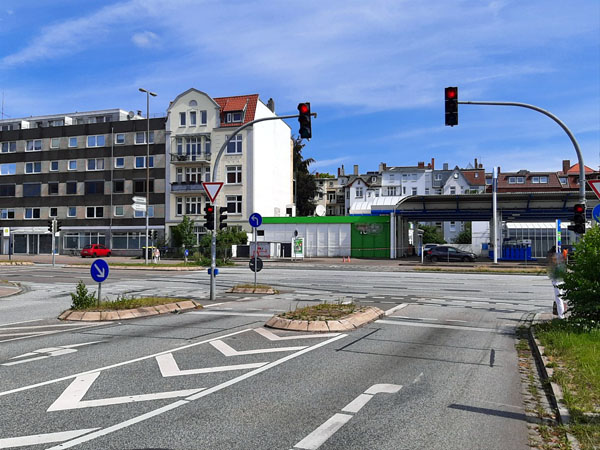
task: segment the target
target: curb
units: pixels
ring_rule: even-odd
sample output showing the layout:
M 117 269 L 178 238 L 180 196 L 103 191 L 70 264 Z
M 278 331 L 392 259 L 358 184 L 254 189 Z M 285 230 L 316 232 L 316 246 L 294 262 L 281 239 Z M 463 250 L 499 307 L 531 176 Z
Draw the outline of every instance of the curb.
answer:
M 60 320 L 85 321 L 105 321 L 124 320 L 155 315 L 170 313 L 177 313 L 182 311 L 201 308 L 201 304 L 192 300 L 185 301 L 154 306 L 123 310 L 95 311 L 84 311 L 68 310 L 63 312 L 58 318 Z
M 188 267 L 184 267 L 162 266 L 158 265 L 154 266 L 125 266 L 114 265 L 110 266 L 111 270 L 123 269 L 128 270 L 147 270 L 170 271 L 201 271 L 207 269 L 202 266 Z M 62 267 L 73 268 L 88 268 L 89 266 L 82 264 L 67 264 Z
M 23 261 L 0 261 L 0 266 L 25 265 L 34 265 L 34 263 L 33 262 Z
M 235 287 L 225 291 L 228 293 L 240 293 L 263 294 L 275 294 L 279 293 L 278 291 L 272 288 L 247 288 Z
M 295 320 L 282 318 L 277 316 L 274 316 L 266 322 L 265 326 L 270 328 L 281 329 L 291 331 L 318 332 L 334 332 L 351 331 L 385 316 L 384 310 L 374 307 L 368 307 L 363 310 L 356 312 L 338 320 L 316 321 Z
M 5 283 L 0 283 L 0 298 L 13 296 L 21 293 L 25 289 L 19 284 L 14 282 L 8 281 Z

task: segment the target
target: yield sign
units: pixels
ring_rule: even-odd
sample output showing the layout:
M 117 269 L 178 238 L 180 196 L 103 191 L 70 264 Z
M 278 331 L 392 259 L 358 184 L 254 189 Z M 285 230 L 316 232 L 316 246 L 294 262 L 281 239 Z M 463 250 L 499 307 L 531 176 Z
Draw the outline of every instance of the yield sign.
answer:
M 587 180 L 588 183 L 591 188 L 598 198 L 600 199 L 600 179 L 596 180 Z
M 211 202 L 212 203 L 214 203 L 217 196 L 223 185 L 223 182 L 203 182 L 202 185 L 205 190 L 205 191 Z

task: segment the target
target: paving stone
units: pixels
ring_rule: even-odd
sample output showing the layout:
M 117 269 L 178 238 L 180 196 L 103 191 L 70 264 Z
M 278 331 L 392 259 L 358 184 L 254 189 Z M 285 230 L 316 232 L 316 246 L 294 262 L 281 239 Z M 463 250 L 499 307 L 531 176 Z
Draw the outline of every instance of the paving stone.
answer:
M 117 311 L 119 316 L 119 319 L 123 320 L 135 318 L 135 316 L 132 312 L 131 310 L 120 310 L 122 311 Z
M 328 320 L 327 323 L 329 330 L 329 331 L 334 332 L 343 331 L 347 331 L 348 329 L 347 325 L 342 324 L 340 321 L 336 320 Z M 354 326 L 351 325 L 351 329 L 354 329 Z
M 197 304 L 194 302 L 189 300 L 187 301 L 177 302 L 177 306 L 178 305 L 180 309 L 191 309 L 195 308 Z
M 289 330 L 303 331 L 307 331 L 308 327 L 308 323 L 307 321 L 295 320 L 291 320 L 288 327 L 286 328 Z
M 331 331 L 329 329 L 326 321 L 313 321 L 308 323 L 307 331 L 322 332 L 327 332 Z
M 69 316 L 69 320 L 82 320 L 84 313 L 83 311 L 72 311 L 70 315 Z
M 98 311 L 89 311 L 84 313 L 81 319 L 83 321 L 100 321 L 100 312 Z
M 67 320 L 67 319 L 72 312 L 71 310 L 66 310 L 57 318 L 60 320 Z
M 169 312 L 169 309 L 165 306 L 167 305 L 157 305 L 153 307 L 159 314 L 163 314 Z
M 119 316 L 117 312 L 115 311 L 102 311 L 100 315 L 100 320 L 105 321 L 103 320 L 111 321 L 115 320 L 119 320 Z
M 157 312 L 153 307 L 140 307 L 139 309 L 138 307 L 138 312 L 142 314 L 144 316 L 155 315 L 159 314 L 158 310 Z

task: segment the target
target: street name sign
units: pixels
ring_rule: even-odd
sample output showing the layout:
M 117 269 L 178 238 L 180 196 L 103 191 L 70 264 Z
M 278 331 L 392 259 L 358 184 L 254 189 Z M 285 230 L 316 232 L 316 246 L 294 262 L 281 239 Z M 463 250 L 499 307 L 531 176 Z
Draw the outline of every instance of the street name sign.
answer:
M 146 211 L 146 204 L 137 203 L 133 203 L 131 206 L 135 211 Z
M 591 188 L 599 200 L 600 198 L 600 179 L 596 180 L 587 180 L 588 183 Z
M 211 202 L 212 203 L 214 204 L 215 200 L 223 185 L 223 182 L 203 182 L 202 185 L 205 191 Z
M 109 267 L 107 262 L 101 259 L 98 259 L 92 263 L 91 268 L 91 275 L 94 280 L 99 283 L 103 282 L 108 277 L 109 273 Z
M 134 196 L 132 199 L 132 200 L 134 203 L 145 204 L 147 203 L 145 197 Z

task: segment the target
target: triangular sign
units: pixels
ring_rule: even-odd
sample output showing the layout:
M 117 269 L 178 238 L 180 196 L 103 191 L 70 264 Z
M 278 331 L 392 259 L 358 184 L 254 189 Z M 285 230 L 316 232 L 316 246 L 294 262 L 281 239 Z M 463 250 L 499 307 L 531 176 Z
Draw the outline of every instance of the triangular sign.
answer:
M 202 185 L 205 191 L 211 202 L 212 203 L 214 203 L 217 196 L 221 189 L 223 185 L 223 182 L 203 182 Z
M 591 188 L 598 198 L 600 199 L 600 179 L 596 180 L 587 180 L 588 183 Z

